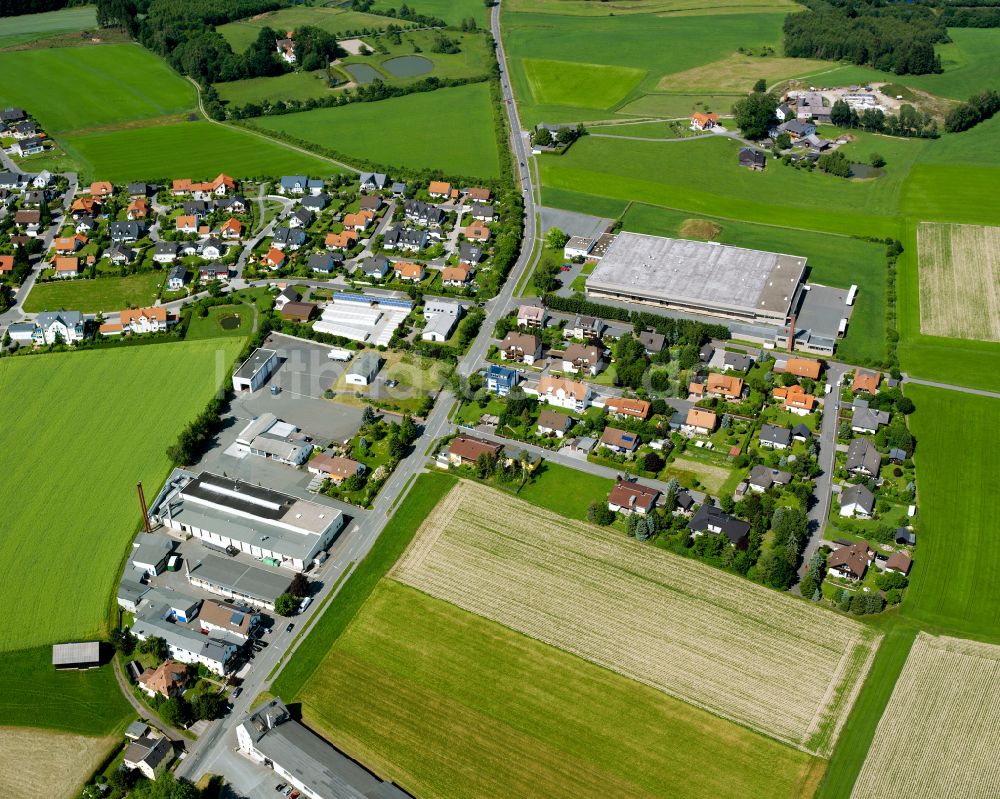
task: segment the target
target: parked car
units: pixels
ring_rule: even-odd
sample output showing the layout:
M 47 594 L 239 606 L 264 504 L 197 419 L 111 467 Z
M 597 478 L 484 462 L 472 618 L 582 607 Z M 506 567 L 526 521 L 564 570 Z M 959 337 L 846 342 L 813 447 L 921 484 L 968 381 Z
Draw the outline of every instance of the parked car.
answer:
M 231 697 L 234 699 L 238 698 L 241 695 L 242 691 L 242 687 L 238 687 L 233 690 Z
M 289 623 L 286 627 L 286 633 L 291 633 L 294 627 L 294 623 Z
M 280 792 L 281 791 L 282 791 L 287 787 L 285 783 L 279 783 L 279 784 L 275 786 L 275 790 Z

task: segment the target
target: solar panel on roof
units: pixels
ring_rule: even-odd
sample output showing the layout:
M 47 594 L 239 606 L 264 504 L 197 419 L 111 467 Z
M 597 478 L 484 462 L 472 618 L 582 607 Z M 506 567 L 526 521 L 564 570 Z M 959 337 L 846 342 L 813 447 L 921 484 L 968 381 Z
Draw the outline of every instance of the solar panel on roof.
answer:
M 242 625 L 245 618 L 245 614 L 241 612 L 233 612 L 230 619 L 230 623 L 237 627 Z

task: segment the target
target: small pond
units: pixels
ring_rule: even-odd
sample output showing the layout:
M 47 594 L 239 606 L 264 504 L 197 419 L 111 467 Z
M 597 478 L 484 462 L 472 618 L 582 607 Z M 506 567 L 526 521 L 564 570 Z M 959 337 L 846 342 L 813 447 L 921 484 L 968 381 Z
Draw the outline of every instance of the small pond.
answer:
M 869 164 L 857 163 L 850 164 L 850 177 L 864 179 L 881 177 L 884 173 L 883 169 L 870 166 Z
M 343 67 L 359 85 L 365 85 L 369 84 L 381 78 L 381 74 L 368 64 L 348 64 Z
M 225 330 L 233 330 L 239 328 L 242 322 L 241 317 L 237 314 L 220 317 L 219 323 L 221 328 Z
M 393 58 L 386 61 L 381 65 L 393 76 L 402 78 L 419 76 L 432 71 L 433 67 L 433 62 L 424 57 L 416 55 L 408 55 Z

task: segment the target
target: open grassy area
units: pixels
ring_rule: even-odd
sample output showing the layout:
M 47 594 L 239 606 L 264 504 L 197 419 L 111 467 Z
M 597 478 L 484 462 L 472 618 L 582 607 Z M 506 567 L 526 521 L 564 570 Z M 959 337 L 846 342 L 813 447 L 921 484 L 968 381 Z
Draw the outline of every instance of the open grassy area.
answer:
M 474 84 L 368 103 L 357 103 L 338 108 L 321 109 L 282 116 L 257 118 L 249 124 L 264 131 L 281 131 L 295 138 L 335 150 L 347 156 L 368 159 L 386 166 L 403 165 L 413 168 L 430 168 L 452 175 L 464 175 L 490 178 L 499 174 L 499 164 L 489 92 L 487 84 Z M 399 135 L 403 128 L 407 135 Z
M 519 498 L 570 518 L 586 520 L 588 506 L 593 502 L 603 503 L 614 486 L 613 480 L 551 462 L 545 461 L 533 475 L 532 480 L 517 493 Z
M 481 0 L 421 0 L 409 6 L 423 15 L 439 18 L 451 25 L 457 26 L 467 19 L 472 18 L 480 28 L 489 28 L 489 10 Z M 399 9 L 399 3 L 394 0 L 377 0 L 373 7 L 374 13 L 380 13 L 391 8 Z
M 56 671 L 51 664 L 51 645 L 44 645 L 29 649 L 4 651 L 0 663 L 0 715 L 5 725 L 51 729 L 95 736 L 107 736 L 133 718 L 134 711 L 121 693 L 110 664 L 97 669 L 82 671 Z M 106 585 L 100 586 L 102 608 L 111 589 L 111 578 Z M 18 611 L 22 617 L 28 614 Z
M 204 317 L 194 314 L 189 323 L 185 337 L 186 341 L 210 339 L 224 337 L 248 337 L 252 332 L 254 317 L 254 309 L 247 304 L 214 306 L 208 310 L 208 315 Z
M 17 75 L 19 80 L 7 80 L 0 84 L 0 105 L 17 105 L 27 108 L 50 133 L 107 126 L 180 113 L 193 109 L 197 103 L 194 87 L 175 72 L 161 59 L 137 44 L 116 44 L 93 47 L 42 49 L 0 53 L 0 74 Z
M 80 6 L 47 12 L 0 18 L 0 48 L 13 47 L 56 34 L 89 29 L 96 27 L 96 10 L 94 6 Z
M 368 555 L 358 566 L 336 597 L 324 611 L 307 638 L 298 648 L 272 685 L 272 692 L 281 695 L 287 700 L 298 696 L 308 681 L 327 657 L 328 652 L 360 610 L 377 584 L 401 555 L 426 517 L 440 500 L 457 483 L 454 477 L 438 472 L 418 476 L 406 497 L 396 510 L 390 523 L 378 538 Z
M 630 67 L 583 63 L 531 58 L 522 61 L 535 104 L 573 106 L 600 109 L 609 108 L 622 99 L 645 77 L 645 70 Z
M 725 58 L 689 69 L 664 76 L 657 85 L 657 89 L 664 91 L 678 91 L 719 93 L 732 92 L 748 92 L 758 79 L 765 79 L 769 86 L 780 80 L 812 73 L 829 67 L 829 62 L 811 59 L 772 57 L 758 57 L 737 53 L 733 53 Z
M 318 27 L 330 33 L 337 34 L 364 29 L 379 30 L 386 28 L 393 20 L 379 16 L 351 11 L 340 8 L 298 5 L 294 7 L 282 9 L 219 26 L 217 30 L 228 41 L 235 52 L 242 53 L 257 37 L 262 28 L 269 27 L 279 32 L 293 31 L 298 28 L 307 25 Z
M 65 137 L 66 149 L 80 162 L 83 180 L 104 179 L 119 182 L 142 179 L 153 180 L 179 176 L 212 177 L 223 171 L 236 178 L 280 175 L 285 173 L 328 174 L 339 172 L 340 168 L 326 160 L 293 150 L 235 127 L 219 125 L 204 120 Z
M 0 637 L 0 651 L 26 648 L 63 640 L 76 640 L 106 633 L 112 593 L 128 546 L 140 519 L 134 484 L 143 480 L 148 494 L 158 488 L 169 468 L 164 449 L 218 388 L 239 346 L 239 341 L 166 344 L 5 359 L 0 362 L 0 388 L 29 398 L 0 430 L 0 449 L 20 454 L 9 462 L 0 497 L 5 510 L 4 536 L 0 537 L 0 584 L 9 609 Z M 64 466 L 55 482 L 39 477 L 39 464 L 55 455 Z
M 955 634 L 1000 641 L 1000 635 L 996 623 L 996 609 L 1000 599 L 1000 539 L 995 533 L 994 521 L 1000 513 L 1000 494 L 984 485 L 982 476 L 995 474 L 1000 467 L 1000 432 L 996 423 L 1000 400 L 910 384 L 905 390 L 918 408 L 909 421 L 917 443 L 915 454 L 919 503 L 919 555 L 902 608 L 903 614 L 923 624 L 934 625 Z
M 248 103 L 273 102 L 280 100 L 306 100 L 312 98 L 323 98 L 334 91 L 329 87 L 325 69 L 313 72 L 296 71 L 273 77 L 252 78 L 214 84 L 222 102 L 238 106 L 244 105 Z
M 24 310 L 31 313 L 47 310 L 71 309 L 91 313 L 101 311 L 107 312 L 121 310 L 131 307 L 140 307 L 153 304 L 159 293 L 159 288 L 166 276 L 161 270 L 122 277 L 104 277 L 96 279 L 79 279 L 35 284 L 24 304 Z
M 630 14 L 681 15 L 766 13 L 787 13 L 798 7 L 790 0 L 714 0 L 710 5 L 694 6 L 686 0 L 644 0 L 638 3 L 633 0 L 606 0 L 596 3 L 591 0 L 510 0 L 509 10 L 515 11 L 564 15 L 597 16 L 618 16 Z
M 822 762 L 496 624 L 386 579 L 380 584 L 301 694 L 304 719 L 344 751 L 418 796 L 437 797 L 675 797 L 743 796 L 775 798 L 809 796 L 822 768 Z
M 0 727 L 0 794 L 11 797 L 58 797 L 75 795 L 116 742 L 112 737 L 100 738 L 32 729 Z

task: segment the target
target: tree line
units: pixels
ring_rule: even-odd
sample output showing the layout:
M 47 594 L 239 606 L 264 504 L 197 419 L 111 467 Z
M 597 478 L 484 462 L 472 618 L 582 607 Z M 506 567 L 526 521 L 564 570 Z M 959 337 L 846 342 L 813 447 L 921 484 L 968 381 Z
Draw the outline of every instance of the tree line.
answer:
M 973 8 L 946 6 L 942 12 L 941 17 L 942 24 L 952 27 L 985 28 L 1000 27 L 1000 7 L 977 7 Z
M 960 132 L 973 127 L 981 122 L 992 118 L 1000 109 L 1000 93 L 994 90 L 987 90 L 973 96 L 950 111 L 945 120 L 945 129 L 949 132 Z
M 839 127 L 858 128 L 872 132 L 904 137 L 937 138 L 939 134 L 937 123 L 929 112 L 921 112 L 909 104 L 902 104 L 897 114 L 886 115 L 882 110 L 867 108 L 858 113 L 843 100 L 837 100 L 831 110 L 831 123 Z
M 783 28 L 785 54 L 792 57 L 843 60 L 898 74 L 919 74 L 942 72 L 940 57 L 933 52 L 935 44 L 949 41 L 945 25 L 928 6 L 920 5 L 885 5 L 875 0 L 833 0 L 809 0 L 809 9 L 786 17 Z
M 88 0 L 5 0 L 0 5 L 0 17 L 4 17 L 38 13 L 62 9 L 67 7 L 83 5 L 87 4 Z

